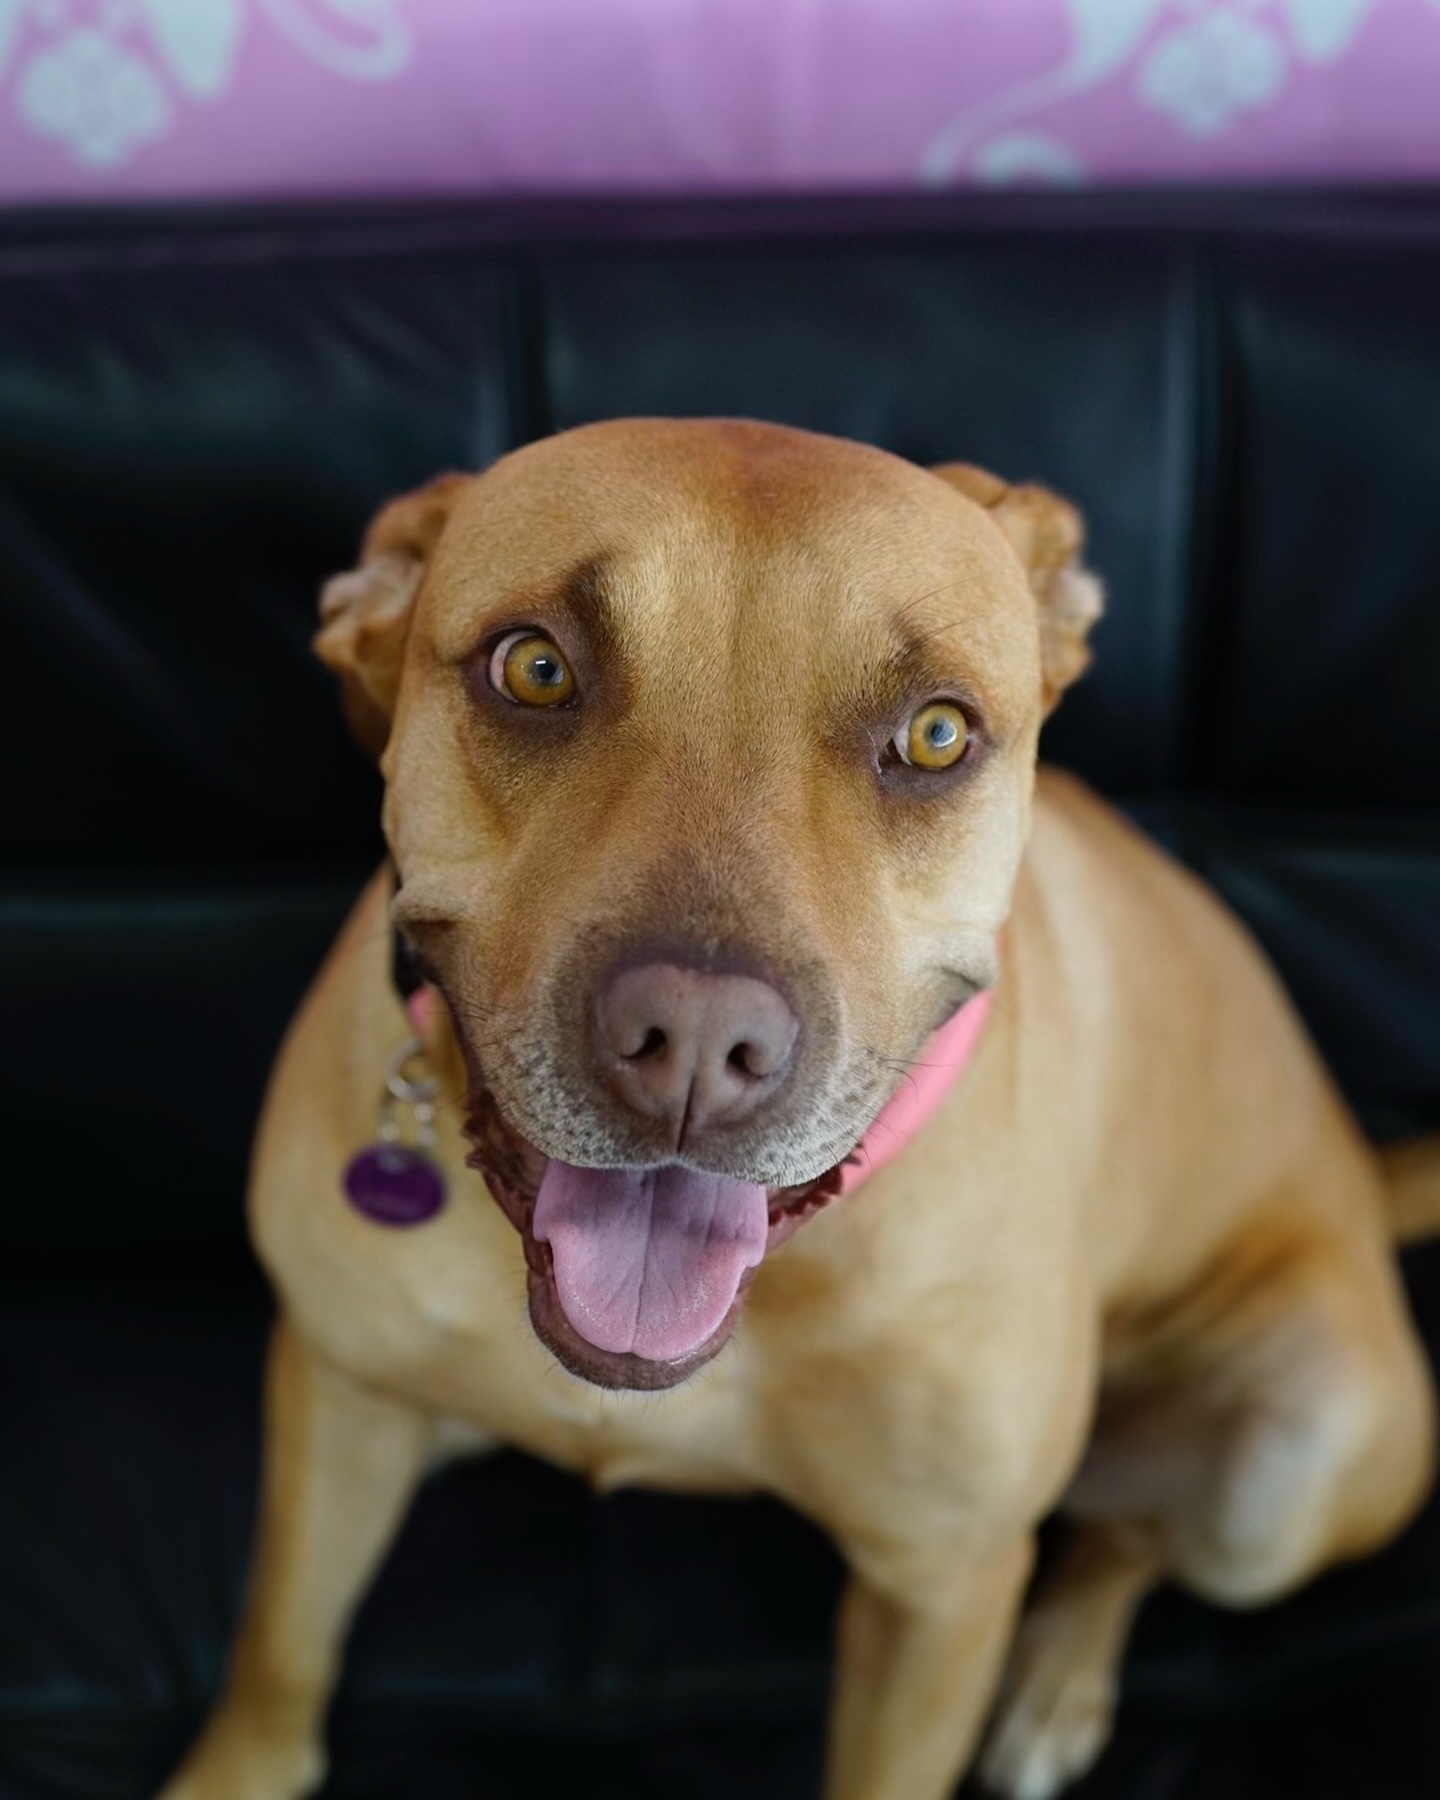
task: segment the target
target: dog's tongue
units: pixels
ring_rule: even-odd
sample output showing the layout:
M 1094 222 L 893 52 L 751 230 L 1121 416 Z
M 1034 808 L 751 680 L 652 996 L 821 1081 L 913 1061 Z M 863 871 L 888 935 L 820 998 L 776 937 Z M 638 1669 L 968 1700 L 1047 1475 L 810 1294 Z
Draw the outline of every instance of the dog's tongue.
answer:
M 744 1272 L 762 1260 L 769 1228 L 766 1188 L 674 1166 L 638 1171 L 585 1169 L 551 1159 L 534 1204 L 532 1227 L 536 1240 L 550 1243 L 559 1302 L 571 1326 L 595 1348 L 662 1361 L 676 1361 L 700 1347 L 719 1326 L 733 1303 Z

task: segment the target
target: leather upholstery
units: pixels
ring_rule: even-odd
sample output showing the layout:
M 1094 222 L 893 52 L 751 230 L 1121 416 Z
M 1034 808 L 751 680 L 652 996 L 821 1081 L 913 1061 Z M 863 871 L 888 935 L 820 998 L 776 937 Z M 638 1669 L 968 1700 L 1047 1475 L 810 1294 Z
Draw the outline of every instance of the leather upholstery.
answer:
M 1063 706 L 1046 741 L 1223 888 L 1271 951 L 1353 1100 L 1381 1131 L 1440 1118 L 1440 364 L 1440 202 L 1004 199 L 943 206 L 435 211 L 0 220 L 0 612 L 5 668 L 0 1058 L 0 1800 L 140 1800 L 213 1689 L 240 1588 L 253 1492 L 264 1295 L 240 1245 L 245 1144 L 274 1042 L 377 850 L 375 778 L 345 739 L 332 690 L 306 649 L 319 579 L 344 564 L 379 500 L 446 467 L 474 467 L 540 431 L 618 412 L 746 412 L 867 438 L 923 460 L 960 455 L 1062 487 L 1084 505 L 1111 601 L 1093 676 Z M 361 1618 L 337 1722 L 337 1796 L 469 1796 L 797 1796 L 814 1790 L 834 1556 L 810 1529 L 769 1504 L 587 1496 L 568 1479 L 509 1456 L 437 1478 Z M 1431 1516 L 1397 1550 L 1270 1613 L 1234 1620 L 1166 1595 L 1143 1618 L 1120 1743 L 1089 1791 L 1112 1800 L 1433 1794 L 1439 1774 L 1430 1700 L 1440 1661 L 1440 1518 Z M 1440 1250 L 1411 1259 L 1418 1304 L 1440 1338 Z

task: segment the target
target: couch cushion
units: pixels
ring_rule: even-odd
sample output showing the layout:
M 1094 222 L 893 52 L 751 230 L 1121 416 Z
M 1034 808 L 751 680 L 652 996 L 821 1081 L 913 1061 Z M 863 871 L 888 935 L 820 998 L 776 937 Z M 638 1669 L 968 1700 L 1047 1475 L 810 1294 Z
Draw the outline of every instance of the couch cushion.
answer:
M 26 771 L 6 797 L 6 860 L 235 869 L 260 861 L 313 864 L 375 855 L 377 786 L 342 728 L 332 680 L 309 653 L 321 579 L 351 563 L 365 522 L 384 500 L 448 467 L 480 467 L 512 442 L 494 270 L 468 259 L 416 275 L 400 263 L 230 242 L 185 250 L 172 242 L 134 260 L 116 243 L 86 279 L 64 258 L 0 255 L 0 600 L 9 665 L 21 672 L 0 715 L 0 762 Z
M 248 1151 L 268 1067 L 291 1015 L 359 889 L 359 882 L 151 882 L 107 876 L 86 881 L 69 872 L 0 891 L 0 1131 L 12 1147 L 0 1215 L 0 1246 L 103 1251 L 122 1245 L 225 1244 L 237 1250 L 243 1241 L 243 1190 Z
M 979 233 L 956 246 L 823 244 L 806 250 L 701 248 L 628 256 L 571 254 L 546 263 L 541 290 L 550 424 L 557 428 L 618 414 L 755 416 L 869 441 L 926 465 L 962 457 L 1012 479 L 1042 479 L 1076 499 L 1086 512 L 1091 560 L 1106 582 L 1110 610 L 1096 633 L 1093 674 L 1068 697 L 1047 735 L 1047 751 L 1114 791 L 1137 792 L 1163 785 L 1173 775 L 1181 664 L 1188 628 L 1195 391 L 1193 301 L 1184 260 L 1159 245 L 1117 241 L 998 242 Z
M 773 1503 L 623 1493 L 596 1500 L 577 1481 L 514 1454 L 456 1465 L 429 1483 L 357 1621 L 335 1718 L 336 1798 L 525 1800 L 595 1779 L 594 1793 L 702 1800 L 741 1791 L 776 1800 L 813 1792 L 838 1566 L 813 1529 Z M 215 1691 L 241 1592 L 256 1480 L 260 1371 L 268 1309 L 259 1278 L 206 1262 L 156 1258 L 10 1262 L 0 1280 L 0 1793 L 7 1800 L 140 1800 L 179 1751 Z M 1434 1660 L 1440 1651 L 1440 1505 L 1377 1560 L 1327 1578 L 1285 1606 L 1246 1617 L 1215 1614 L 1170 1592 L 1147 1607 L 1129 1667 L 1122 1738 L 1089 1794 L 1111 1800 L 1265 1794 L 1289 1755 L 1313 1794 L 1405 1800 L 1440 1773 L 1430 1720 Z M 1409 1261 L 1418 1309 L 1440 1338 L 1440 1245 Z M 1362 1744 L 1376 1783 L 1359 1781 Z
M 1379 245 L 1359 259 L 1344 245 L 1248 249 L 1225 270 L 1226 304 L 1234 352 L 1226 479 L 1231 485 L 1231 535 L 1221 551 L 1211 620 L 1215 657 L 1195 671 L 1209 682 L 1207 775 L 1230 796 L 1390 812 L 1440 808 L 1440 430 L 1440 360 L 1433 329 L 1440 306 L 1440 259 L 1433 244 Z

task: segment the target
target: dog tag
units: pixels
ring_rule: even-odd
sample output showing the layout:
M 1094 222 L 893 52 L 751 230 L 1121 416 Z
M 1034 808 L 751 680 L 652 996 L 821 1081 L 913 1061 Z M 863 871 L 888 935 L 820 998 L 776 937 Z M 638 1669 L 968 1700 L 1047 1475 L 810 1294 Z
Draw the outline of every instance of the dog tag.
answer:
M 357 1212 L 376 1223 L 393 1227 L 408 1227 L 423 1224 L 440 1212 L 445 1204 L 445 1185 L 440 1170 L 423 1151 L 397 1143 L 380 1142 L 358 1152 L 347 1165 L 342 1179 L 346 1197 Z
M 424 1224 L 444 1208 L 446 1193 L 443 1174 L 428 1152 L 434 1141 L 436 1082 L 423 1073 L 424 1045 L 419 1037 L 405 1039 L 388 1061 L 380 1113 L 380 1140 L 354 1154 L 341 1176 L 344 1193 L 355 1210 L 373 1222 L 392 1227 L 409 1227 Z M 415 1143 L 402 1143 L 398 1110 L 404 1106 L 413 1111 Z M 414 1067 L 423 1071 L 417 1076 L 406 1073 Z

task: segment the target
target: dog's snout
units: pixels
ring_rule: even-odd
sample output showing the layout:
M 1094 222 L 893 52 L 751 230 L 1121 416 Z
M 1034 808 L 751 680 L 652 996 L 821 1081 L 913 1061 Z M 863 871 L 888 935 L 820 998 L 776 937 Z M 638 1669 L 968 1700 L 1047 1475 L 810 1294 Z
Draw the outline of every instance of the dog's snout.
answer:
M 652 963 L 620 971 L 602 988 L 597 1005 L 598 1037 L 604 1075 L 620 1099 L 644 1115 L 666 1120 L 680 1137 L 747 1118 L 783 1084 L 790 1068 L 798 1034 L 798 1020 L 781 994 L 765 981 L 747 975 L 712 973 L 665 963 Z

